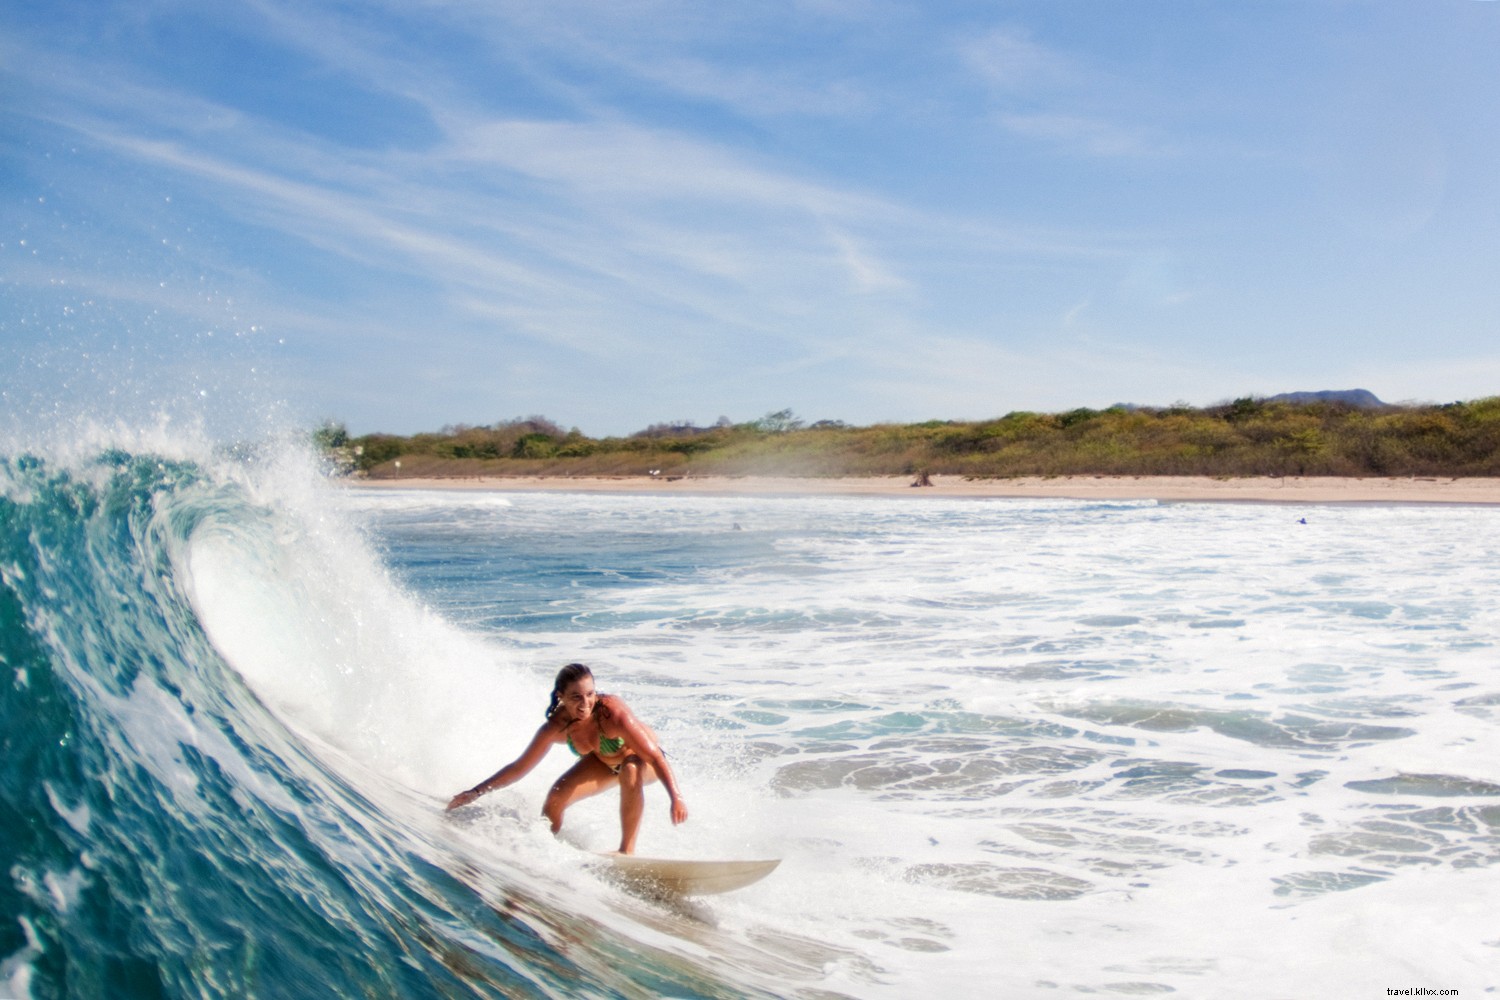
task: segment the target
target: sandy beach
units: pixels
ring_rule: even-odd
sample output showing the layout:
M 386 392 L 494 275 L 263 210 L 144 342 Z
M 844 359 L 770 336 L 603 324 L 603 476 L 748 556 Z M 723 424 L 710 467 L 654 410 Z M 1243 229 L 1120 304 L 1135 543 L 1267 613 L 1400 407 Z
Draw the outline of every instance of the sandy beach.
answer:
M 913 477 L 813 478 L 755 476 L 739 477 L 548 477 L 393 478 L 348 480 L 355 488 L 394 489 L 646 493 L 694 495 L 799 496 L 824 495 L 871 495 L 916 498 L 1060 498 L 1090 500 L 1149 499 L 1172 502 L 1245 502 L 1307 504 L 1349 503 L 1500 504 L 1500 478 L 1407 478 L 1265 477 L 1222 479 L 1206 477 L 1020 477 L 1012 479 L 969 479 L 957 476 L 932 476 L 930 486 L 913 486 Z

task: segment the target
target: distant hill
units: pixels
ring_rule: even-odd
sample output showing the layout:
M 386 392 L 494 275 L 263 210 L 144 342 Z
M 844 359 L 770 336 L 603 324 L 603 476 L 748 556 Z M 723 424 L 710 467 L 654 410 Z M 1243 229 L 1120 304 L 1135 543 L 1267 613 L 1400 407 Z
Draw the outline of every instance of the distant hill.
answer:
M 1299 405 L 1317 403 L 1340 403 L 1358 408 L 1381 408 L 1389 406 L 1368 390 L 1360 389 L 1346 390 L 1303 391 L 1279 394 L 1267 398 L 1267 402 Z
M 1304 405 L 1320 403 L 1339 403 L 1359 409 L 1376 409 L 1390 406 L 1367 389 L 1300 391 L 1280 394 L 1268 397 L 1246 397 L 1265 403 L 1284 403 L 1294 405 Z M 1110 408 L 1132 412 L 1147 409 L 1160 409 L 1160 407 L 1120 402 Z M 1179 408 L 1187 404 L 1177 404 Z

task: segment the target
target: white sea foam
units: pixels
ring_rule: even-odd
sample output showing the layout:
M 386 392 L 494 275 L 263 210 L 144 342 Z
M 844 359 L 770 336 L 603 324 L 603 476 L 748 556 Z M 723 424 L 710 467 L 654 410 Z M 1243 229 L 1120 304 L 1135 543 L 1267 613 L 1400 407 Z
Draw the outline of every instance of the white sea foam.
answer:
M 16 952 L 0 960 L 0 984 L 4 985 L 7 996 L 20 1000 L 28 1000 L 32 997 L 31 984 L 35 976 L 34 962 L 42 953 L 41 943 L 32 922 L 23 916 L 18 920 L 27 942 Z

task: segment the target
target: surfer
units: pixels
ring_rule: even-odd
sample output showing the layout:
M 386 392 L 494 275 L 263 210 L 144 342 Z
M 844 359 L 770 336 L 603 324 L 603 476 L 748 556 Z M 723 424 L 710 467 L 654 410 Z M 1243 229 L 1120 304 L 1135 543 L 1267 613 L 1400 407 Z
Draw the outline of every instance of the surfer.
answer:
M 581 759 L 553 784 L 542 807 L 554 834 L 560 831 L 565 810 L 572 803 L 616 786 L 620 788 L 621 854 L 633 854 L 644 807 L 644 785 L 659 778 L 669 794 L 672 823 L 681 824 L 689 814 L 671 769 L 653 731 L 638 719 L 619 696 L 597 693 L 591 669 L 581 663 L 565 665 L 557 677 L 545 721 L 520 756 L 481 783 L 453 797 L 446 809 L 454 810 L 497 788 L 508 786 L 531 772 L 555 744 L 565 743 Z

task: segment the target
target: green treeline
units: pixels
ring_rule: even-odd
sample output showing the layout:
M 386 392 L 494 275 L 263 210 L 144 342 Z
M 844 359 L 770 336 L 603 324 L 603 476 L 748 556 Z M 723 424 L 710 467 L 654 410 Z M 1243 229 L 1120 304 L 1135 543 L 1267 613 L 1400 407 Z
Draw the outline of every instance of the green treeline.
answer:
M 994 420 L 851 426 L 833 420 L 806 424 L 785 410 L 742 425 L 723 420 L 716 426 L 658 425 L 625 437 L 591 438 L 537 416 L 485 426 L 458 426 L 408 437 L 385 434 L 350 437 L 337 425 L 328 425 L 314 436 L 351 471 L 373 477 L 511 475 L 716 475 L 855 476 L 945 474 L 984 478 L 1077 475 L 1324 476 L 1500 476 L 1500 397 L 1442 405 L 1360 408 L 1337 402 L 1291 403 L 1248 397 L 1212 407 L 1078 409 L 1060 413 L 1013 412 Z

